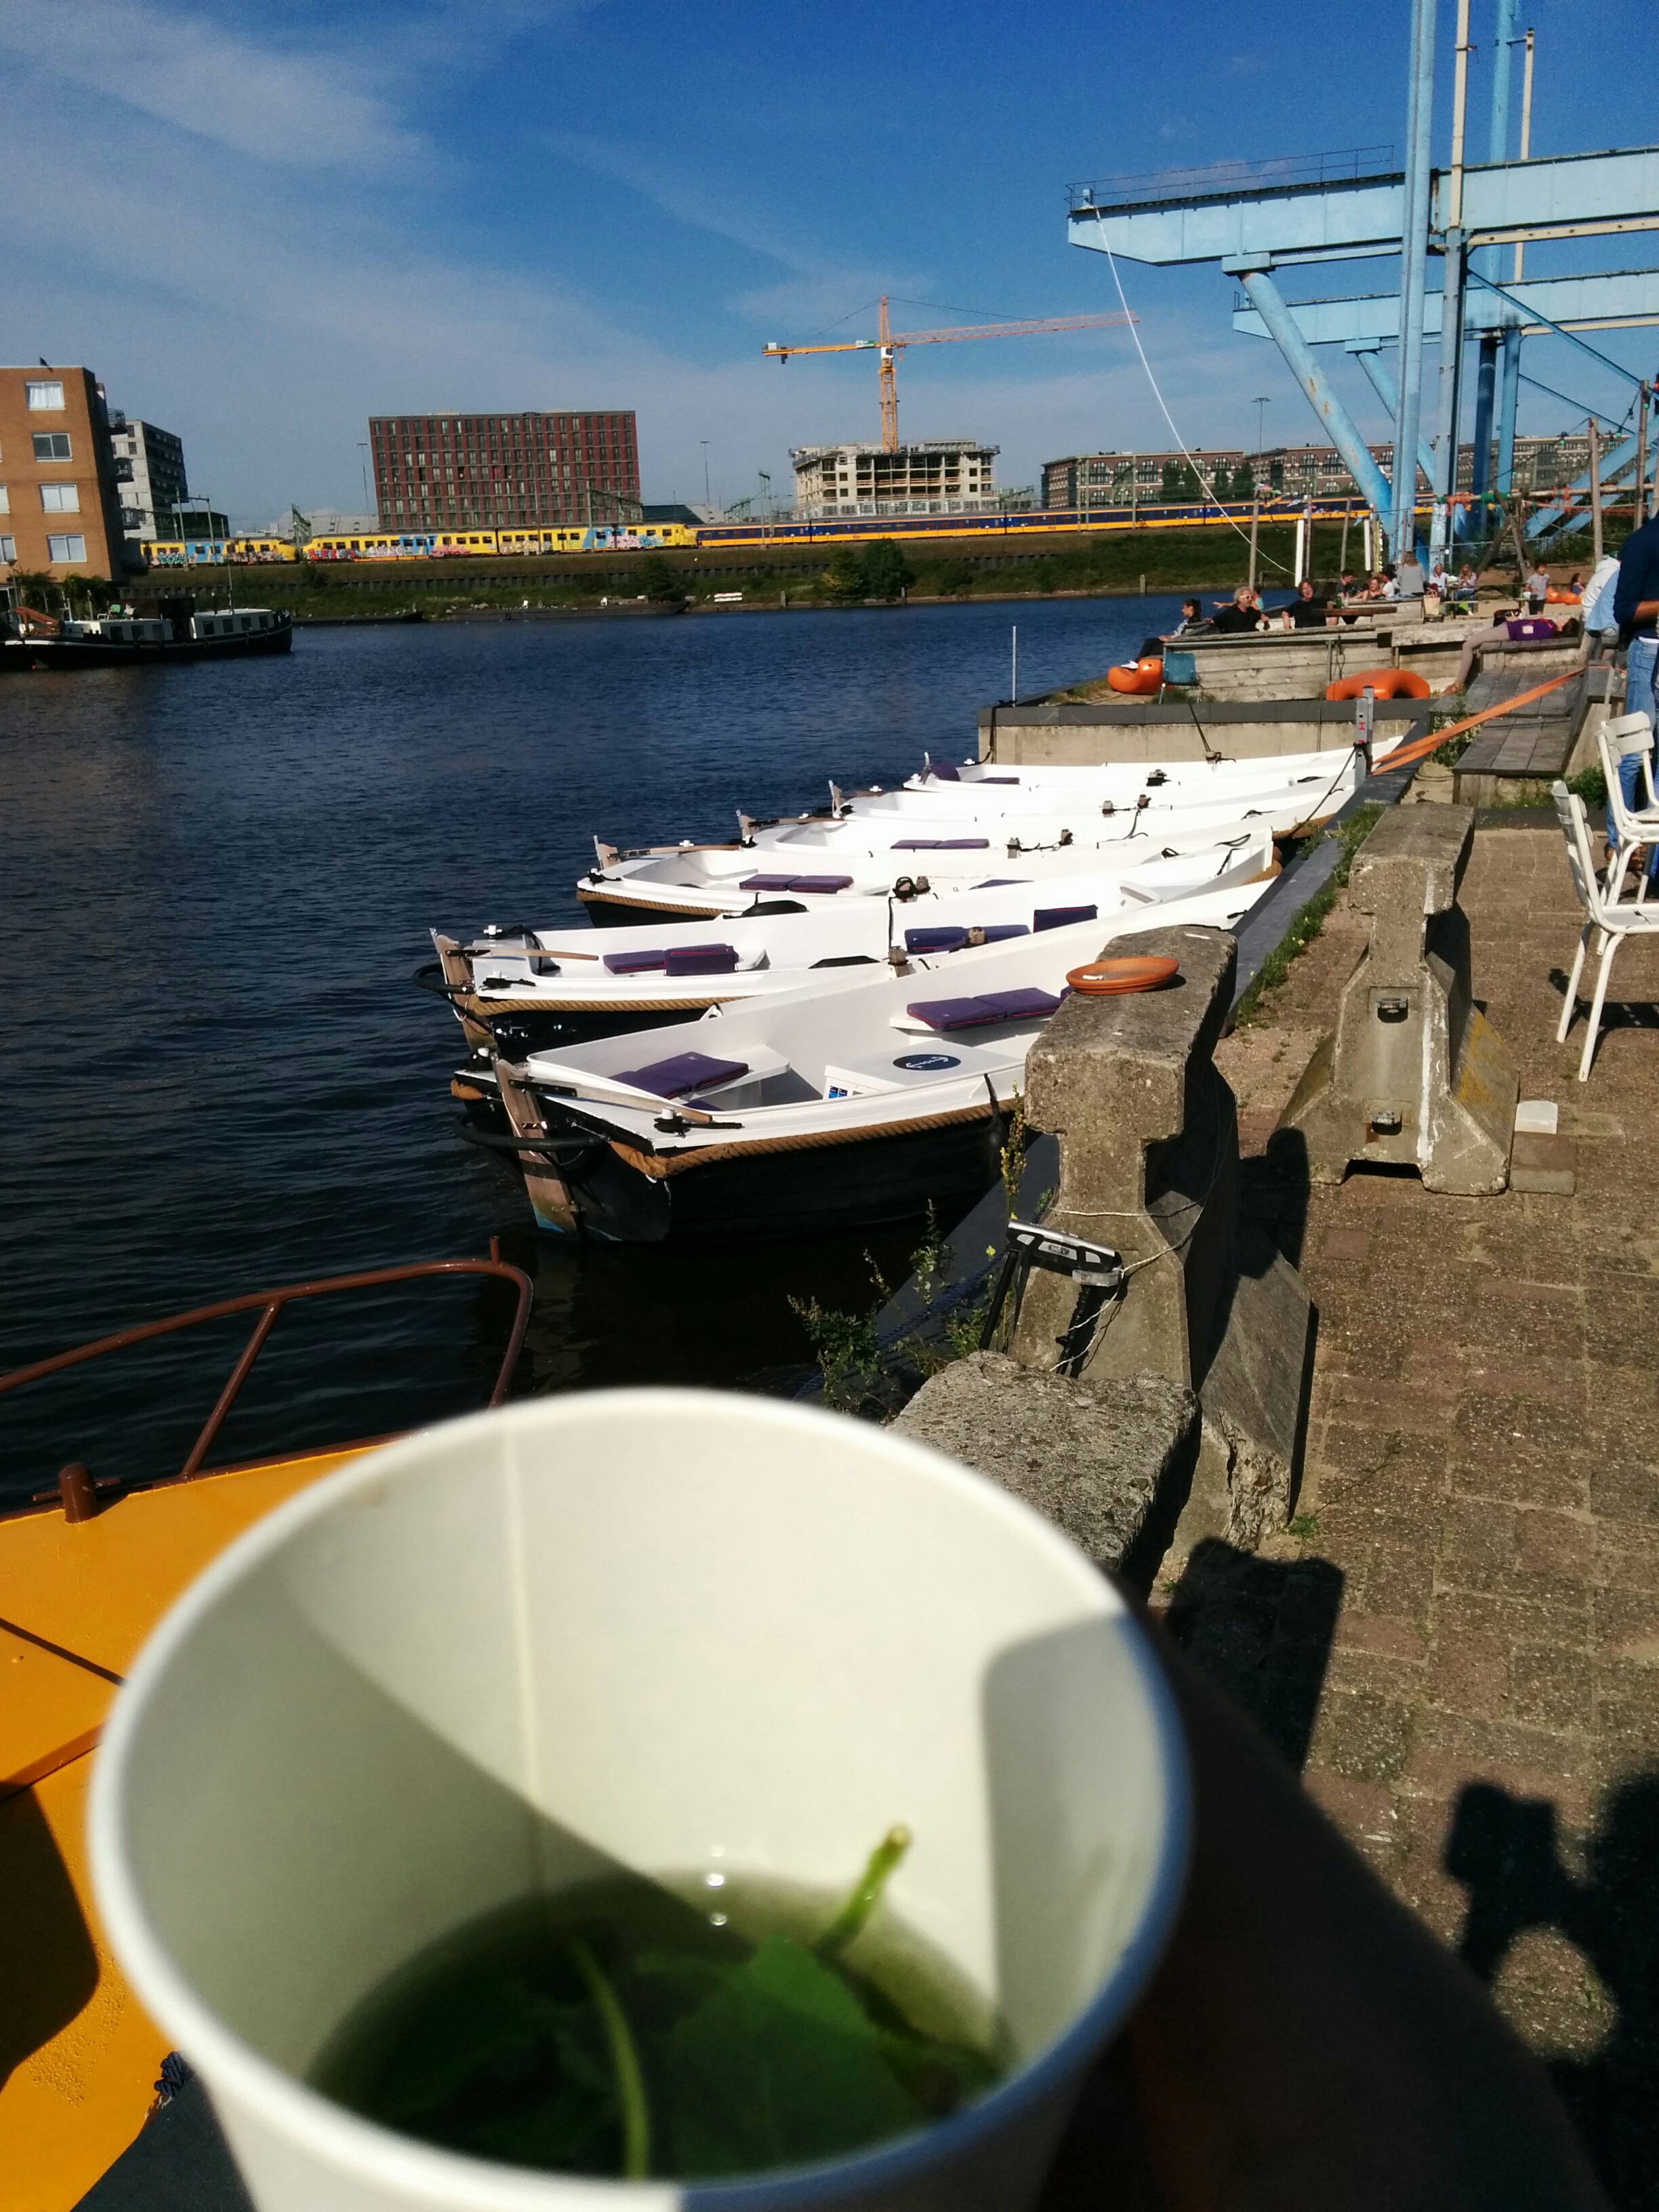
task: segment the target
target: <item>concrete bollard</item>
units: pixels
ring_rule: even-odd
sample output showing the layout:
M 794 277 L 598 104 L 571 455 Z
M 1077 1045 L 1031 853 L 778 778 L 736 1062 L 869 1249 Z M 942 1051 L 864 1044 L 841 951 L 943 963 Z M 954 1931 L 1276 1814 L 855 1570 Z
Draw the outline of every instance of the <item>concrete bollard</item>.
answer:
M 1312 1308 L 1299 1276 L 1267 1238 L 1240 1219 L 1237 1103 L 1212 1058 L 1231 1001 L 1237 951 L 1231 936 L 1212 929 L 1170 926 L 1114 941 L 1113 956 L 1171 955 L 1181 962 L 1178 982 L 1154 994 L 1068 999 L 1034 1048 L 1027 1065 L 1027 1121 L 1059 1139 L 1060 1182 L 1045 1221 L 1111 1244 L 1127 1271 L 1120 1293 L 1088 1290 L 1060 1275 L 1033 1272 L 1024 1284 L 1011 1348 L 1029 1368 L 1061 1370 L 1091 1383 L 1142 1373 L 1161 1376 L 1196 1393 L 1201 1416 L 1196 1468 L 1174 1540 L 1182 1551 L 1209 1534 L 1251 1548 L 1287 1520 L 1298 1454 L 1311 1345 Z
M 1471 998 L 1468 929 L 1456 895 L 1472 843 L 1474 816 L 1470 807 L 1436 805 L 1393 811 L 1378 824 L 1359 852 L 1349 884 L 1350 904 L 1371 918 L 1370 945 L 1341 994 L 1335 1030 L 1318 1046 L 1279 1123 L 1304 1138 L 1310 1179 L 1339 1183 L 1355 1164 L 1411 1164 L 1431 1191 L 1462 1195 L 1499 1194 L 1508 1185 L 1518 1080 L 1509 1050 Z

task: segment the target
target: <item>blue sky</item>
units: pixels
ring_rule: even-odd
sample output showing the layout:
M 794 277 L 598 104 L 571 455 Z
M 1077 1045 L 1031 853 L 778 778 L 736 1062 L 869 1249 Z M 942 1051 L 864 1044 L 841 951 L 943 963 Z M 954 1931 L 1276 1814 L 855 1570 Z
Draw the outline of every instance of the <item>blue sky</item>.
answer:
M 654 0 L 264 0 L 258 9 L 213 0 L 0 0 L 0 124 L 5 213 L 0 297 L 3 358 L 88 363 L 118 404 L 183 434 L 193 484 L 247 522 L 300 505 L 361 506 L 360 441 L 370 411 L 629 404 L 637 410 L 647 498 L 702 498 L 705 439 L 716 496 L 753 495 L 762 469 L 784 493 L 792 444 L 878 434 L 875 373 L 867 356 L 769 363 L 763 341 L 872 328 L 874 296 L 891 293 L 899 328 L 1115 307 L 1105 258 L 1067 246 L 1063 214 L 1070 179 L 1403 140 L 1406 0 L 1325 0 L 1317 9 L 1111 0 L 1090 9 L 871 0 L 707 0 L 696 9 Z M 901 366 L 902 430 L 911 436 L 970 434 L 1000 446 L 1003 483 L 1030 483 L 1045 457 L 1100 447 L 1164 447 L 1168 434 L 1123 331 L 915 349 Z M 1255 442 L 1254 394 L 1269 393 L 1268 441 L 1306 441 L 1314 419 L 1272 350 L 1229 330 L 1232 284 L 1218 271 L 1127 267 L 1123 276 L 1146 349 L 1188 442 Z M 1539 39 L 1533 151 L 1647 143 L 1655 134 L 1645 31 L 1623 67 L 1568 0 L 1526 0 Z M 1528 366 L 1586 405 L 1620 414 L 1626 395 L 1611 375 L 1546 341 Z M 1443 0 L 1438 146 L 1448 134 L 1454 7 Z M 1638 266 L 1654 253 L 1651 234 L 1599 249 L 1601 266 Z M 1489 54 L 1474 62 L 1472 154 L 1483 149 Z M 1522 428 L 1563 427 L 1573 409 L 1529 395 Z M 1659 333 L 1602 341 L 1633 364 L 1659 356 Z M 1344 385 L 1367 432 L 1386 434 L 1378 406 L 1358 380 Z M 1489 40 L 1494 0 L 1474 0 L 1473 38 Z M 1354 289 L 1384 289 L 1389 264 L 1373 264 Z M 1528 266 L 1569 265 L 1548 246 Z

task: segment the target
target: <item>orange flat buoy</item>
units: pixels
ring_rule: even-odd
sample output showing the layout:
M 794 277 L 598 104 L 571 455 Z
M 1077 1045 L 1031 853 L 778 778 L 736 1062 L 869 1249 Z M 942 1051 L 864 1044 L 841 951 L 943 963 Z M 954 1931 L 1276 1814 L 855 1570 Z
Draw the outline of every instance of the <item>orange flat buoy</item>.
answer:
M 1389 668 L 1363 672 L 1339 679 L 1328 685 L 1324 696 L 1328 702 L 1357 699 L 1369 688 L 1380 701 L 1402 697 L 1419 699 L 1431 696 L 1431 687 L 1424 678 L 1412 671 Z
M 1106 995 L 1142 992 L 1159 988 L 1176 979 L 1180 971 L 1177 959 L 1161 956 L 1137 956 L 1099 960 L 1067 972 L 1066 981 L 1073 990 L 1083 995 Z
M 1162 685 L 1164 665 L 1162 657 L 1139 659 L 1134 664 L 1117 665 L 1108 670 L 1107 677 L 1108 687 L 1115 692 L 1132 696 L 1147 696 L 1157 692 Z

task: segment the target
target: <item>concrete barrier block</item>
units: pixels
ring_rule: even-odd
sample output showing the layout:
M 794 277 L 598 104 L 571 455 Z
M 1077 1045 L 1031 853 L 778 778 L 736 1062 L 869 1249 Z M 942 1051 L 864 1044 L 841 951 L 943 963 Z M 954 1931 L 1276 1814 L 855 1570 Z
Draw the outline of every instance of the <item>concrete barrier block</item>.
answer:
M 1153 1372 L 1196 1393 L 1201 1407 L 1200 1443 L 1175 1544 L 1184 1551 L 1205 1534 L 1252 1547 L 1287 1519 L 1298 1462 L 1313 1309 L 1296 1269 L 1240 1223 L 1237 1103 L 1212 1058 L 1233 995 L 1235 940 L 1220 931 L 1167 926 L 1115 941 L 1114 955 L 1171 955 L 1181 963 L 1178 983 L 1159 992 L 1112 998 L 1073 997 L 1053 1018 L 1027 1060 L 1027 1122 L 1059 1140 L 1059 1182 L 1046 1221 L 1113 1245 L 1127 1270 L 1121 1294 L 1105 1294 L 1053 1273 L 1030 1273 L 1020 1296 L 1011 1347 L 1022 1364 L 1091 1382 Z
M 1370 918 L 1370 944 L 1341 994 L 1335 1029 L 1315 1053 L 1282 1118 L 1279 1127 L 1302 1133 L 1312 1180 L 1335 1183 L 1358 1164 L 1413 1165 L 1431 1190 L 1467 1195 L 1498 1193 L 1507 1187 L 1518 1079 L 1509 1050 L 1471 997 L 1468 927 L 1456 896 L 1474 836 L 1474 810 L 1465 805 L 1395 809 L 1377 825 L 1357 858 L 1348 889 L 1352 905 Z
M 1167 1544 L 1185 1491 L 1198 1425 L 1198 1405 L 1192 1391 L 1154 1373 L 1085 1381 L 1033 1370 L 1004 1355 L 981 1352 L 951 1364 L 928 1381 L 896 1418 L 895 1427 L 983 1473 L 1053 1521 L 1103 1569 L 1123 1572 L 1146 1588 Z

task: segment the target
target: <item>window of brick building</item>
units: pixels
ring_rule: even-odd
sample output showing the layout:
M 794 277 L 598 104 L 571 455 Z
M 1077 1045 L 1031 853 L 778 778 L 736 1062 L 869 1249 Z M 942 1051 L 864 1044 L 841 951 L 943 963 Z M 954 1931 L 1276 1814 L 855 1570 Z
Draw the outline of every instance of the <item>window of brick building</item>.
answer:
M 33 458 L 38 461 L 66 461 L 71 459 L 70 438 L 68 433 L 33 433 Z
M 26 403 L 28 410 L 40 411 L 62 410 L 64 406 L 64 385 L 57 381 L 26 381 Z
M 78 487 L 72 483 L 51 483 L 40 486 L 41 508 L 47 513 L 79 513 L 80 507 Z
M 49 534 L 48 538 L 48 556 L 51 562 L 81 562 L 86 560 L 86 542 L 83 536 L 77 534 Z

